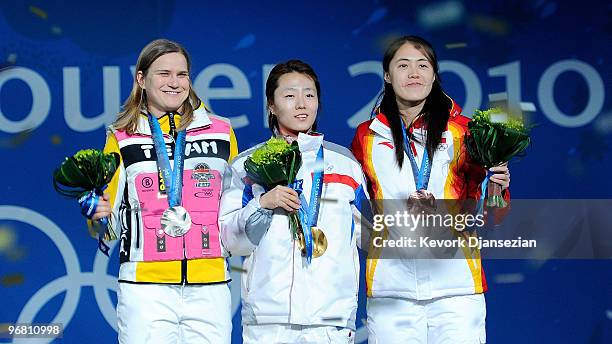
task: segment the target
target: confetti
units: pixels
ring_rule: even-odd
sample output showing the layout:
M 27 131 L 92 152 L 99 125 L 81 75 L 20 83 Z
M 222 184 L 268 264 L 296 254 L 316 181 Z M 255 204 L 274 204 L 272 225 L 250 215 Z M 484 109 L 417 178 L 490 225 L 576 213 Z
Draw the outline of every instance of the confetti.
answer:
M 454 25 L 460 23 L 465 15 L 465 9 L 462 3 L 458 1 L 447 1 L 445 2 L 437 3 L 426 6 L 419 10 L 417 18 L 419 24 L 423 27 L 429 29 L 438 29 Z
M 13 53 L 12 53 L 8 55 L 6 62 L 10 64 L 15 64 L 17 59 L 17 54 Z
M 5 287 L 7 287 L 22 284 L 24 283 L 24 278 L 23 274 L 18 273 L 16 274 L 12 274 L 3 276 L 1 279 L 1 284 Z
M 600 134 L 605 135 L 611 133 L 612 133 L 612 110 L 611 112 L 603 113 L 602 114 L 598 116 L 598 118 L 595 122 L 595 128 L 598 132 Z
M 35 6 L 29 6 L 29 8 L 30 12 L 31 12 L 42 19 L 46 19 L 45 20 L 49 17 L 48 16 L 47 12 L 46 12 L 40 8 Z
M 449 43 L 444 46 L 448 49 L 466 48 L 467 46 L 467 44 L 465 43 Z
M 13 248 L 14 248 L 16 241 L 16 234 L 14 229 L 8 226 L 3 226 L 1 227 L 0 228 L 0 253 L 4 253 L 7 252 Z
M 380 7 L 373 11 L 370 15 L 366 22 L 359 27 L 353 30 L 352 33 L 354 35 L 358 35 L 368 26 L 376 23 L 380 21 L 385 18 L 388 12 L 387 8 L 385 7 Z
M 519 273 L 507 273 L 505 274 L 498 274 L 494 276 L 494 282 L 498 284 L 512 284 L 519 283 L 523 282 L 525 278 L 523 274 Z
M 58 135 L 52 135 L 50 139 L 52 144 L 56 145 L 60 145 L 62 142 L 62 137 Z
M 509 25 L 505 21 L 491 17 L 482 15 L 474 15 L 471 19 L 472 25 L 479 30 L 487 33 L 501 36 L 509 34 Z
M 247 48 L 251 46 L 255 43 L 256 37 L 253 33 L 248 33 L 250 34 L 245 35 L 233 48 L 234 51 Z
M 3 148 L 15 148 L 20 145 L 24 143 L 31 135 L 32 131 L 30 130 L 25 130 L 14 135 L 7 138 L 0 139 L 0 147 Z

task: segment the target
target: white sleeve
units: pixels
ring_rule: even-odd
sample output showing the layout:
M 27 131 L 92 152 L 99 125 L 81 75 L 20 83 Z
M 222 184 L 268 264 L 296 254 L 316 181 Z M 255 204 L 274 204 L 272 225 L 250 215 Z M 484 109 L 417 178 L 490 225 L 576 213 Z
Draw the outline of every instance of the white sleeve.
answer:
M 238 160 L 237 164 L 233 164 L 227 168 L 224 174 L 224 187 L 221 200 L 219 216 L 219 220 L 221 232 L 221 238 L 223 245 L 231 254 L 244 256 L 249 255 L 256 247 L 261 237 L 269 227 L 272 216 L 272 210 L 261 209 L 259 199 L 264 190 L 259 185 L 248 185 L 243 182 L 242 177 L 243 172 L 238 170 L 240 162 Z

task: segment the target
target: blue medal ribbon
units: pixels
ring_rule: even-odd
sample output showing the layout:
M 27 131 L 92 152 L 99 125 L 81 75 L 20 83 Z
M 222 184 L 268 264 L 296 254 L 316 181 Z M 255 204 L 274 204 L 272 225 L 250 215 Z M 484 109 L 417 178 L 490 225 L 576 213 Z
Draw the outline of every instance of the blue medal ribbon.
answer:
M 162 176 L 167 191 L 169 207 L 181 206 L 184 160 L 184 152 L 186 140 L 186 130 L 181 130 L 177 135 L 173 157 L 174 161 L 174 168 L 170 168 L 170 163 L 165 144 L 161 127 L 157 118 L 148 113 L 148 118 L 151 130 L 157 158 L 157 164 Z
M 315 164 L 316 168 L 313 174 L 313 178 L 310 197 L 310 202 L 307 203 L 302 191 L 303 180 L 299 180 L 292 183 L 289 186 L 297 192 L 300 198 L 301 206 L 297 213 L 301 223 L 305 241 L 306 254 L 307 262 L 310 263 L 312 259 L 313 243 L 312 230 L 317 224 L 323 185 L 324 167 L 324 152 L 322 144 L 317 154 Z
M 95 213 L 99 202 L 99 197 L 103 195 L 104 191 L 107 187 L 107 185 L 102 187 L 88 192 L 82 195 L 78 200 L 78 202 L 81 207 L 81 213 L 90 220 Z M 98 233 L 98 247 L 101 252 L 107 256 L 109 256 L 109 252 L 110 248 L 103 240 L 105 231 L 108 227 L 108 218 L 102 218 L 97 221 L 102 225 L 96 230 Z
M 477 204 L 477 210 L 478 214 L 483 214 L 484 212 L 484 203 L 486 196 L 488 184 L 490 178 L 493 174 L 493 172 L 487 170 L 487 174 L 480 186 L 481 188 L 481 194 L 479 200 Z
M 417 191 L 422 190 L 427 190 L 431 172 L 431 166 L 427 149 L 428 148 L 424 147 L 424 151 L 421 163 L 420 169 L 418 168 L 415 156 L 410 147 L 410 141 L 408 137 L 406 128 L 402 125 L 403 134 L 404 142 L 404 150 L 410 161 L 414 180 Z

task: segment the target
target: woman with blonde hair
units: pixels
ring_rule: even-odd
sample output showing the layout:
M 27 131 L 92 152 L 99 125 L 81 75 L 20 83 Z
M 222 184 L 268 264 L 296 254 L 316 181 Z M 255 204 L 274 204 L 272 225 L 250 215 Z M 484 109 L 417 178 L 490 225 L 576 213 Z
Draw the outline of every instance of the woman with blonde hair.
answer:
M 221 244 L 218 223 L 219 202 L 224 173 L 230 160 L 237 154 L 237 144 L 229 120 L 212 114 L 202 103 L 192 88 L 190 77 L 191 62 L 187 51 L 178 43 L 159 38 L 145 46 L 138 59 L 134 84 L 123 110 L 108 130 L 105 151 L 119 153 L 121 159 L 119 167 L 105 194 L 101 198 L 93 219 L 110 216 L 110 224 L 120 238 L 120 263 L 117 314 L 120 343 L 230 343 L 231 331 L 231 300 L 228 286 L 229 276 L 225 250 Z

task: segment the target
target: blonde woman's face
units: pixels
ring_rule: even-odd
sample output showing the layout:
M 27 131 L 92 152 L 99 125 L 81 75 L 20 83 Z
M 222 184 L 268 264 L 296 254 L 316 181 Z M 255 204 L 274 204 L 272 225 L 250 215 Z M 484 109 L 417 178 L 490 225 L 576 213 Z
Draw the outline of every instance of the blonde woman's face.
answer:
M 137 81 L 141 88 L 146 91 L 148 109 L 154 116 L 159 117 L 163 116 L 167 112 L 182 111 L 182 105 L 189 95 L 190 87 L 190 82 L 187 64 L 185 56 L 179 53 L 168 53 L 157 58 L 150 66 L 146 73 L 139 71 L 137 75 Z

